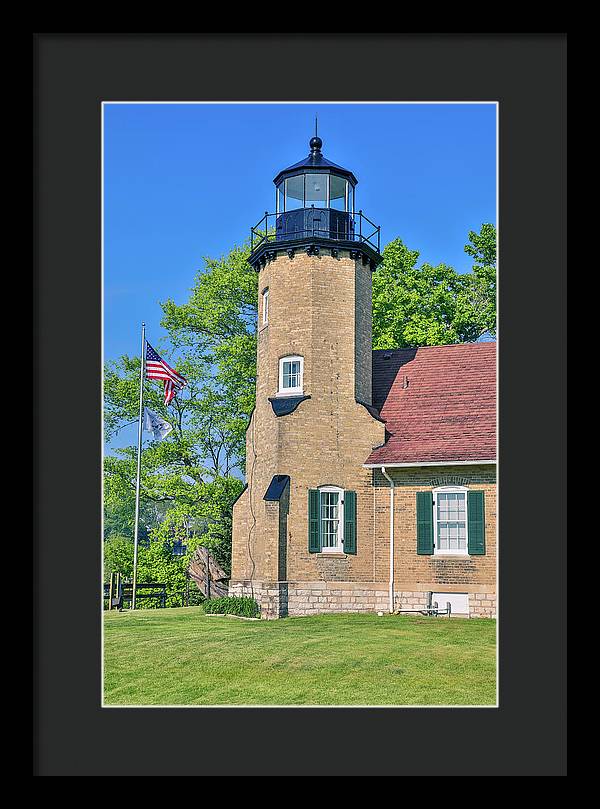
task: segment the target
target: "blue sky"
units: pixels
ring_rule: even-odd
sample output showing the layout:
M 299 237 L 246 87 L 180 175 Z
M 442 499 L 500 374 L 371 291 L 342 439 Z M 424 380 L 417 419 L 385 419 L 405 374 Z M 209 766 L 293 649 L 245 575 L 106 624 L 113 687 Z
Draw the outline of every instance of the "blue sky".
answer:
M 314 104 L 105 104 L 104 110 L 104 359 L 139 353 L 140 321 L 146 321 L 148 341 L 157 346 L 162 336 L 160 302 L 168 298 L 184 303 L 205 256 L 218 257 L 248 238 L 250 227 L 275 206 L 274 175 L 306 156 L 317 113 L 324 156 L 354 172 L 358 179 L 356 206 L 382 227 L 382 245 L 399 235 L 410 248 L 420 250 L 422 262 L 450 264 L 460 271 L 470 270 L 470 260 L 463 250 L 470 230 L 478 230 L 483 222 L 496 222 L 496 106 L 492 104 Z

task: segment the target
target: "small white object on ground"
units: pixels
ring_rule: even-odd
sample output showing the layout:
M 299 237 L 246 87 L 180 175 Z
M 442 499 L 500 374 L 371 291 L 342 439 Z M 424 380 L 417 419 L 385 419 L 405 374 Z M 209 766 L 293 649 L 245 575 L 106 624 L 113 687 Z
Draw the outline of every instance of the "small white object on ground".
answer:
M 383 617 L 384 613 L 381 611 L 380 611 L 376 614 L 380 617 Z

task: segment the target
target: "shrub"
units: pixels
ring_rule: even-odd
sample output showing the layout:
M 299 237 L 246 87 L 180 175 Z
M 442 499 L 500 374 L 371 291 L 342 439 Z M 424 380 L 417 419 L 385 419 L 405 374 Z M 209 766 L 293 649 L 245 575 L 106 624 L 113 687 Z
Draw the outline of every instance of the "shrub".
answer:
M 260 609 L 258 603 L 253 599 L 249 597 L 231 596 L 212 599 L 207 599 L 204 603 L 205 612 L 210 614 L 221 613 L 229 614 L 252 618 L 260 616 Z

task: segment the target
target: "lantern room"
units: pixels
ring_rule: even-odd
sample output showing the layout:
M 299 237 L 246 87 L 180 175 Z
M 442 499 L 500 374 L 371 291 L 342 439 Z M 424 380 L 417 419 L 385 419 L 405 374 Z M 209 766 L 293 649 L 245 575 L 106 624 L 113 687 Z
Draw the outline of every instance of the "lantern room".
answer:
M 323 140 L 316 136 L 310 139 L 310 153 L 305 159 L 280 172 L 274 180 L 276 188 L 276 237 L 278 241 L 310 237 L 338 239 L 353 239 L 353 220 L 356 179 L 352 173 L 324 158 L 321 149 Z
M 274 179 L 276 194 L 274 215 L 267 212 L 263 218 L 251 231 L 251 262 L 257 270 L 260 265 L 274 257 L 274 248 L 285 248 L 290 255 L 297 247 L 305 246 L 311 252 L 317 254 L 322 247 L 329 247 L 336 256 L 340 247 L 354 248 L 359 241 L 364 257 L 375 267 L 380 261 L 380 229 L 363 214 L 362 210 L 356 211 L 355 198 L 357 179 L 352 172 L 323 157 L 321 138 L 316 135 L 309 142 L 310 152 L 306 158 L 279 172 Z

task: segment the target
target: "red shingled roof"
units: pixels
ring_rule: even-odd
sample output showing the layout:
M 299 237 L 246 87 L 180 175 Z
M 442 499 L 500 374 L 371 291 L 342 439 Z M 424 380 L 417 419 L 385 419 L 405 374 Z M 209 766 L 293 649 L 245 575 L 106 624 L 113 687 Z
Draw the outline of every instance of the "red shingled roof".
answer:
M 496 456 L 496 344 L 492 342 L 391 350 L 377 350 L 373 352 L 373 403 L 386 423 L 387 443 L 373 451 L 366 460 L 367 464 L 440 462 L 447 461 L 494 460 Z

